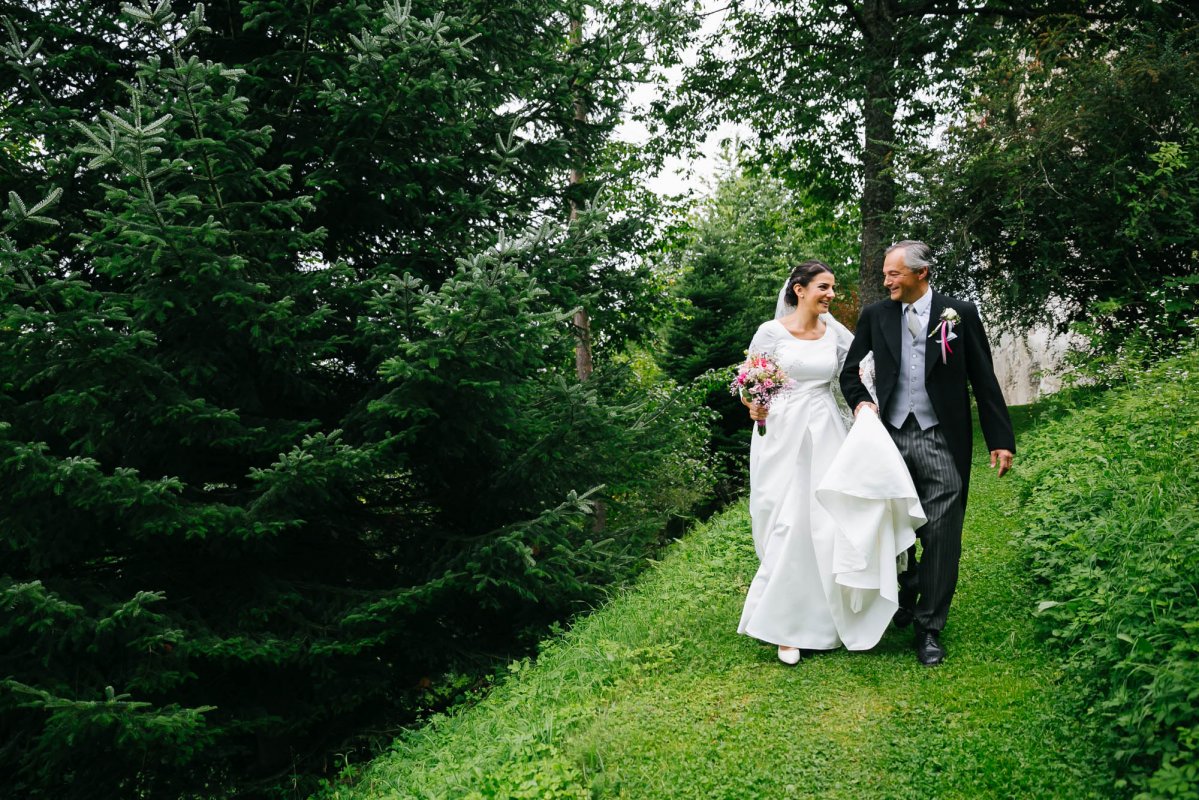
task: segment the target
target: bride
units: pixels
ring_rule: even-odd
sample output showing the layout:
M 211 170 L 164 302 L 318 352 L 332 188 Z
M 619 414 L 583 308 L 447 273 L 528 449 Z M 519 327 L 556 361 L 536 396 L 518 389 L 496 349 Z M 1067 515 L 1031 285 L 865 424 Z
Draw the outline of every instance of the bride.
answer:
M 780 293 L 775 318 L 760 325 L 750 345 L 750 354 L 770 354 L 794 382 L 793 388 L 775 399 L 769 410 L 743 399 L 752 420 L 770 420 L 765 436 L 751 435 L 749 503 L 754 546 L 761 564 L 749 587 L 738 632 L 777 645 L 779 659 L 790 665 L 800 661 L 800 649 L 825 650 L 844 646 L 853 650 L 869 649 L 878 643 L 897 607 L 896 560 L 915 540 L 914 529 L 925 522 L 911 478 L 877 416 L 863 410 L 849 435 L 833 390 L 853 335 L 827 312 L 837 284 L 830 267 L 816 259 L 796 266 Z

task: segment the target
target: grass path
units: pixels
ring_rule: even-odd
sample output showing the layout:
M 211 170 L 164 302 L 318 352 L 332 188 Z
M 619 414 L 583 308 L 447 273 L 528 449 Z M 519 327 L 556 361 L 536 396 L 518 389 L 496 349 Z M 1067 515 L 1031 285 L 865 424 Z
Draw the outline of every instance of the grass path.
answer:
M 965 534 L 961 581 L 943 640 L 950 654 L 942 667 L 922 668 L 914 658 L 910 632 L 892 631 L 869 653 L 834 652 L 807 658 L 794 668 L 777 663 L 774 649 L 734 633 L 745 591 L 756 567 L 746 507 L 740 504 L 693 531 L 635 586 L 546 646 L 538 661 L 513 665 L 513 675 L 480 704 L 452 717 L 442 717 L 395 744 L 353 787 L 333 788 L 328 797 L 513 797 L 682 798 L 1081 798 L 1110 796 L 1111 776 L 1068 711 L 1053 660 L 1034 636 L 1029 614 L 1036 598 L 1022 574 L 1015 538 L 1014 498 L 1009 482 L 996 480 L 978 448 Z M 1017 426 L 1026 427 L 1026 416 L 1017 408 Z

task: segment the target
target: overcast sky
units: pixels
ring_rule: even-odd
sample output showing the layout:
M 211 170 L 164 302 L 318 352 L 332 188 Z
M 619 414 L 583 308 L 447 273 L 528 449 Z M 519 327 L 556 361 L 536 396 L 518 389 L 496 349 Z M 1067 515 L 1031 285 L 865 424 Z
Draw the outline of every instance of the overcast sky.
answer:
M 700 158 L 693 160 L 670 158 L 660 173 L 648 182 L 648 187 L 660 195 L 673 195 L 693 191 L 699 194 L 706 194 L 711 185 L 718 162 L 721 140 L 738 137 L 748 138 L 748 126 L 725 123 L 709 135 L 699 148 Z M 705 0 L 703 12 L 716 11 L 705 19 L 702 28 L 696 35 L 695 42 L 701 42 L 723 22 L 725 14 L 718 10 L 724 1 Z M 619 140 L 637 143 L 646 141 L 650 137 L 644 126 L 630 119 L 617 129 L 616 135 Z M 636 88 L 630 97 L 632 109 L 644 108 L 658 96 L 655 87 L 642 85 Z M 693 63 L 697 47 L 692 47 L 683 58 L 688 65 Z M 678 79 L 682 70 L 674 70 L 673 78 Z

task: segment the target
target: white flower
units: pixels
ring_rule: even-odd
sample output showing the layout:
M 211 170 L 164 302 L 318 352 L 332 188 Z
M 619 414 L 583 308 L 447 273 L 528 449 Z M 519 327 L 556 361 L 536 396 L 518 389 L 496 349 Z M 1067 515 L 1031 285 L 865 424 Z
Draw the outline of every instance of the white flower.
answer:
M 960 322 L 960 316 L 956 310 L 952 308 L 945 308 L 940 316 L 941 320 L 954 324 Z

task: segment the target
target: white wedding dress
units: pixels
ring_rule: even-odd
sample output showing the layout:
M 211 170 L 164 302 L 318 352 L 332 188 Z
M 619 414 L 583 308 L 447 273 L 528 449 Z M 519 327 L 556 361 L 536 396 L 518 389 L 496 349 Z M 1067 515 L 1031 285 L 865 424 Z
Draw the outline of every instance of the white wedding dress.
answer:
M 754 545 L 761 564 L 749 587 L 738 632 L 773 644 L 820 650 L 844 647 L 853 650 L 866 650 L 878 643 L 898 605 L 896 558 L 915 541 L 914 530 L 926 521 L 906 466 L 876 414 L 863 411 L 848 435 L 833 390 L 853 334 L 825 313 L 826 331 L 819 340 L 796 339 L 777 319 L 761 324 L 751 343 L 750 353 L 771 353 L 785 373 L 796 382 L 795 388 L 773 401 L 764 437 L 753 431 L 750 458 L 750 509 Z

